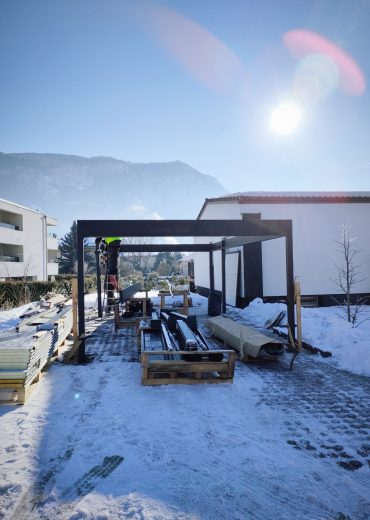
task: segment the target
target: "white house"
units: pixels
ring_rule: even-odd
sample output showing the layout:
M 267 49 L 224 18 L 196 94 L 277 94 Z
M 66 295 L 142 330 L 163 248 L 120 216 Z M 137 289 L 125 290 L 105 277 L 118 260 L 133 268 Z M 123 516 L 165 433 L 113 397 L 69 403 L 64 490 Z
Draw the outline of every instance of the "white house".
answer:
M 346 193 L 320 192 L 243 192 L 206 200 L 197 219 L 234 219 L 291 220 L 293 229 L 293 243 L 294 275 L 300 280 L 302 294 L 305 300 L 321 305 L 333 304 L 335 298 L 340 298 L 341 291 L 334 281 L 338 274 L 338 268 L 343 262 L 343 255 L 339 252 L 343 226 L 348 223 L 353 241 L 353 249 L 358 251 L 352 264 L 358 268 L 357 283 L 352 290 L 357 294 L 370 295 L 370 192 L 350 192 Z M 274 299 L 286 296 L 285 242 L 284 237 L 259 243 L 248 244 L 238 249 L 227 251 L 226 262 L 226 301 L 230 304 L 244 305 L 257 296 Z M 206 254 L 196 253 L 194 259 L 195 283 L 200 293 L 205 295 L 209 294 L 209 262 Z M 220 262 L 220 253 L 215 254 L 215 290 L 221 291 Z
M 50 232 L 49 227 L 57 225 L 57 220 L 39 212 L 0 198 L 0 280 L 25 278 L 42 281 L 48 280 L 50 276 L 58 274 L 58 265 L 57 261 L 58 243 L 55 233 Z

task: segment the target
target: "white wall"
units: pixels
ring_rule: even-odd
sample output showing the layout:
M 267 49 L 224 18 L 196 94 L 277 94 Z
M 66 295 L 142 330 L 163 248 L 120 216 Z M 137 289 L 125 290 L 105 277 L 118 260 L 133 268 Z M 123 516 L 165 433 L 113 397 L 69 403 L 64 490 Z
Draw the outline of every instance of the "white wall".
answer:
M 261 213 L 261 219 L 285 219 L 292 220 L 293 226 L 294 275 L 300 278 L 302 294 L 314 295 L 340 293 L 341 292 L 331 279 L 335 278 L 337 271 L 334 265 L 341 263 L 343 257 L 337 252 L 338 246 L 335 242 L 341 238 L 341 224 L 346 223 L 351 224 L 351 235 L 358 238 L 354 243 L 354 247 L 363 251 L 355 258 L 355 264 L 360 266 L 362 277 L 366 278 L 354 288 L 354 292 L 370 292 L 370 242 L 369 238 L 370 212 L 370 203 L 339 203 L 283 204 L 240 204 L 236 203 L 208 203 L 200 219 L 241 219 L 241 213 Z M 263 270 L 263 282 L 264 296 L 286 295 L 285 262 L 285 238 L 268 241 L 262 242 Z M 208 258 L 206 268 L 202 267 L 195 260 L 195 280 L 197 285 L 208 287 Z

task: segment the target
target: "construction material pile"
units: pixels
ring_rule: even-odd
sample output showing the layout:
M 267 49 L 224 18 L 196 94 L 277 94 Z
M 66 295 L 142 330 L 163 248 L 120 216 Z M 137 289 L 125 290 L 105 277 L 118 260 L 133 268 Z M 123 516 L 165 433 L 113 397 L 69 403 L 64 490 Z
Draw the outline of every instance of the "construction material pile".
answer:
M 233 382 L 236 352 L 229 350 L 220 350 L 208 344 L 198 328 L 195 316 L 188 316 L 167 310 L 161 312 L 159 316 L 154 312 L 149 324 L 143 323 L 141 329 L 141 348 L 142 384 L 147 385 L 172 384 L 187 384 Z
M 4 332 L 0 336 L 0 388 L 12 389 L 12 382 L 22 383 L 24 387 L 30 386 L 42 369 L 46 365 L 69 334 L 72 327 L 72 307 L 59 303 L 55 306 L 45 310 L 45 302 L 38 309 L 32 308 L 30 312 L 23 315 L 17 327 Z

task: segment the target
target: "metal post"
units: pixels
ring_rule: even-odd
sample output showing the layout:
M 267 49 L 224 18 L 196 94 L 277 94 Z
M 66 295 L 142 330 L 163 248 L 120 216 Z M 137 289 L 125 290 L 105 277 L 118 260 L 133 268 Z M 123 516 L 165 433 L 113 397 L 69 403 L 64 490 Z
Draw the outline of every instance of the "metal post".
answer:
M 301 308 L 301 291 L 300 282 L 296 279 L 294 285 L 295 299 L 296 309 L 297 331 L 297 341 L 298 351 L 302 351 L 302 329 Z
M 225 243 L 225 239 L 222 240 L 221 258 L 221 262 L 222 266 L 221 265 L 222 271 L 222 313 L 226 313 L 226 254 Z
M 96 265 L 97 288 L 98 308 L 98 317 L 102 319 L 102 312 L 101 291 L 101 279 L 100 262 L 100 258 L 98 246 L 101 238 L 97 238 L 95 243 L 96 245 L 95 253 Z
M 78 271 L 78 308 L 79 334 L 80 342 L 78 356 L 78 363 L 85 363 L 85 341 L 84 337 L 85 333 L 84 296 L 84 237 L 79 226 L 79 222 L 77 220 L 77 249 Z
M 213 293 L 214 291 L 214 268 L 213 255 L 213 251 L 210 251 L 209 254 L 209 277 L 210 289 L 210 293 Z
M 72 320 L 73 326 L 72 324 L 73 337 L 74 341 L 76 341 L 78 337 L 78 319 L 77 317 L 78 311 L 77 307 L 78 303 L 78 285 L 77 278 L 73 278 L 72 281 L 72 304 L 73 322 Z
M 288 325 L 291 331 L 292 336 L 294 341 L 295 337 L 295 328 L 294 305 L 294 280 L 293 257 L 293 248 L 292 225 L 290 221 L 290 226 L 285 238 L 286 250 L 286 273 L 287 295 L 287 303 Z

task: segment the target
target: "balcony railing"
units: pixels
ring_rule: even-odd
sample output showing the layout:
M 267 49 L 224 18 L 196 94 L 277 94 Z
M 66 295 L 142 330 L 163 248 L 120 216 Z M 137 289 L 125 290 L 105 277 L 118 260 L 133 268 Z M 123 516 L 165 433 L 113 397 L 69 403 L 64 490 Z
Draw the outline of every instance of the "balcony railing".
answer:
M 6 223 L 4 222 L 0 222 L 0 227 L 5 228 L 16 230 L 18 230 L 19 231 L 20 229 L 18 225 Z
M 0 255 L 0 261 L 3 262 L 23 262 L 23 256 L 19 255 L 14 256 Z

